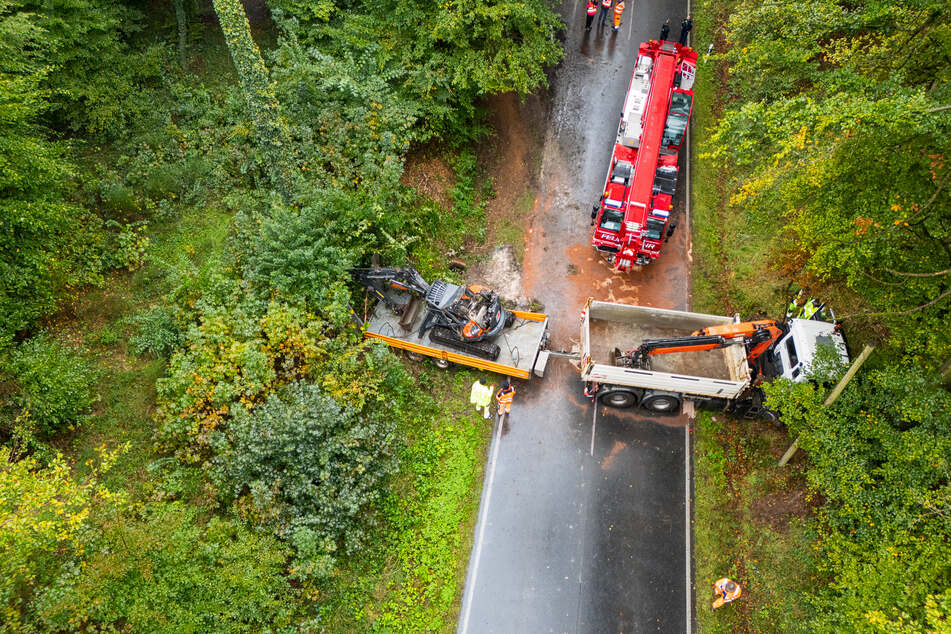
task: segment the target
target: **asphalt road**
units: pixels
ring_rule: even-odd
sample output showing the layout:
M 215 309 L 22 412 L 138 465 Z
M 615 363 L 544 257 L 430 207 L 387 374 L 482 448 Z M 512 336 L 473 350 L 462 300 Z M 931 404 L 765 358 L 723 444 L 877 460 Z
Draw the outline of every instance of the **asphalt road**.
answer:
M 490 450 L 480 511 L 458 625 L 459 633 L 508 632 L 542 633 L 678 632 L 691 631 L 687 523 L 689 429 L 684 417 L 655 418 L 597 407 L 583 397 L 577 373 L 565 360 L 553 360 L 544 379 L 521 383 L 509 421 L 497 428 Z M 670 18 L 674 38 L 688 9 L 682 0 L 628 1 L 621 30 L 584 31 L 584 3 L 573 0 L 561 7 L 567 27 L 565 59 L 552 75 L 537 196 L 523 267 L 523 291 L 541 301 L 552 318 L 554 347 L 569 347 L 577 335 L 579 311 L 586 297 L 680 309 L 688 307 L 690 250 L 683 196 L 686 182 L 684 164 L 674 216 L 680 227 L 658 261 L 639 271 L 614 275 L 590 248 L 589 212 L 600 193 L 638 43 L 658 36 L 664 20 Z

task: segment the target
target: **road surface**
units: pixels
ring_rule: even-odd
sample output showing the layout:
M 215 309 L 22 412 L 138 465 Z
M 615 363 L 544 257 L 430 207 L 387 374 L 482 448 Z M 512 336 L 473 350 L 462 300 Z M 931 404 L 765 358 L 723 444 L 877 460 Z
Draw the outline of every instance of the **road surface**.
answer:
M 521 384 L 509 421 L 496 428 L 490 451 L 479 517 L 458 624 L 459 633 L 514 632 L 537 633 L 680 632 L 691 631 L 688 546 L 689 433 L 685 418 L 650 418 L 631 411 L 609 411 L 584 399 L 576 371 L 565 360 L 552 360 L 546 378 Z M 670 18 L 674 38 L 688 7 L 680 0 L 629 1 L 620 31 L 584 29 L 584 3 L 568 0 L 561 11 L 567 25 L 565 59 L 552 75 L 538 188 L 523 266 L 523 291 L 542 302 L 552 318 L 554 347 L 568 347 L 577 336 L 580 309 L 586 297 L 678 309 L 686 309 L 689 295 L 689 242 L 683 194 L 686 182 L 684 164 L 674 216 L 680 226 L 658 261 L 639 271 L 614 275 L 589 246 L 591 205 L 597 201 L 611 155 L 617 123 L 639 42 L 657 37 L 664 20 Z

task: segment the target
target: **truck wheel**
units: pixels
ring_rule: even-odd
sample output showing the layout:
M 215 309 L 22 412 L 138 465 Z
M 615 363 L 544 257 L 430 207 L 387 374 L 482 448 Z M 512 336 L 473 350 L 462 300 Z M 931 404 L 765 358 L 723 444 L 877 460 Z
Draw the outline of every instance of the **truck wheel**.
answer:
M 412 361 L 417 362 L 422 361 L 424 357 L 422 354 L 408 350 L 405 350 L 406 357 Z
M 451 363 L 448 359 L 440 358 L 434 358 L 434 361 L 437 367 L 444 370 L 450 367 Z
M 677 395 L 670 393 L 653 393 L 645 396 L 641 404 L 643 408 L 653 413 L 660 414 L 675 414 L 679 412 L 680 406 L 680 399 Z
M 603 405 L 619 409 L 633 407 L 637 402 L 637 394 L 627 390 L 613 389 L 602 393 L 598 397 L 599 402 Z

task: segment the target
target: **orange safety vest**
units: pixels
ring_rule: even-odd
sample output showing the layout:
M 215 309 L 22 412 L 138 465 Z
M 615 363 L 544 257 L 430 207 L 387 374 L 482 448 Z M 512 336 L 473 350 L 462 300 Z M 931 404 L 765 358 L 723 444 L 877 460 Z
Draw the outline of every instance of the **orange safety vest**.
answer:
M 600 5 L 604 8 L 610 8 L 612 3 L 612 0 L 602 0 Z
M 733 601 L 741 596 L 742 592 L 741 586 L 737 583 L 734 591 L 730 592 L 725 588 L 730 579 L 725 577 L 720 579 L 714 584 L 715 592 L 722 601 L 724 603 L 728 603 Z
M 598 9 L 596 4 L 592 2 L 588 2 L 586 10 L 587 11 L 587 15 L 594 15 L 597 13 Z
M 511 405 L 514 399 L 515 392 L 516 390 L 512 385 L 507 388 L 502 388 L 497 392 L 496 399 L 500 405 Z
M 619 0 L 615 6 L 614 11 L 616 16 L 620 16 L 625 8 L 623 0 Z

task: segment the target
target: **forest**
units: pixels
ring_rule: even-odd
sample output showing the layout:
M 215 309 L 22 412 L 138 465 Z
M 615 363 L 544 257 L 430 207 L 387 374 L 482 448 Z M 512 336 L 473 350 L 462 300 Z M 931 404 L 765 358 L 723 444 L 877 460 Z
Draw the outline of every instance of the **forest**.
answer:
M 328 0 L 208 1 L 0 0 L 0 631 L 451 631 L 462 577 L 486 440 L 459 396 L 471 379 L 408 366 L 351 327 L 349 309 L 359 301 L 345 273 L 376 255 L 450 278 L 444 254 L 486 236 L 475 145 L 486 136 L 485 97 L 536 92 L 562 56 L 560 17 L 546 0 L 387 0 L 338 4 Z M 951 6 L 942 1 L 704 0 L 694 9 L 696 48 L 704 52 L 697 88 L 693 299 L 696 309 L 752 313 L 784 304 L 797 286 L 831 303 L 857 351 L 866 342 L 877 349 L 834 406 L 822 404 L 841 367 L 818 367 L 817 383 L 774 384 L 768 396 L 786 424 L 780 432 L 702 417 L 697 428 L 697 572 L 728 571 L 750 591 L 731 613 L 696 608 L 702 631 L 951 632 L 951 246 Z M 450 209 L 403 182 L 407 156 L 435 148 L 454 170 Z M 802 517 L 777 529 L 755 524 L 755 501 L 788 489 L 803 491 Z M 784 446 L 798 436 L 802 452 L 790 471 L 777 471 L 764 437 Z
M 710 73 L 703 76 L 696 194 L 694 304 L 750 314 L 769 305 L 778 314 L 798 287 L 833 307 L 850 340 L 853 357 L 868 343 L 876 350 L 838 400 L 825 407 L 826 396 L 842 368 L 814 368 L 818 383 L 775 382 L 768 391 L 771 406 L 781 411 L 787 434 L 708 417 L 698 423 L 698 568 L 729 571 L 748 584 L 749 601 L 730 613 L 716 614 L 700 603 L 698 610 L 702 632 L 947 632 L 951 627 L 951 339 L 951 165 L 951 7 L 944 2 L 705 0 L 698 9 L 698 49 L 712 45 Z M 802 450 L 793 465 L 778 468 L 777 459 L 796 437 Z
M 452 377 L 410 373 L 386 348 L 366 344 L 351 323 L 346 271 L 376 253 L 396 265 L 412 259 L 425 274 L 445 271 L 444 253 L 484 231 L 483 209 L 475 198 L 473 143 L 484 134 L 482 97 L 501 92 L 526 93 L 545 83 L 545 68 L 560 60 L 559 19 L 542 0 L 354 3 L 202 1 L 0 0 L 0 439 L 0 631 L 268 631 L 439 630 L 451 628 L 456 588 L 464 571 L 465 529 L 478 502 L 470 493 L 481 472 L 484 438 L 454 407 Z M 400 181 L 408 151 L 437 146 L 458 174 L 451 192 L 455 229 L 443 230 L 445 210 Z

